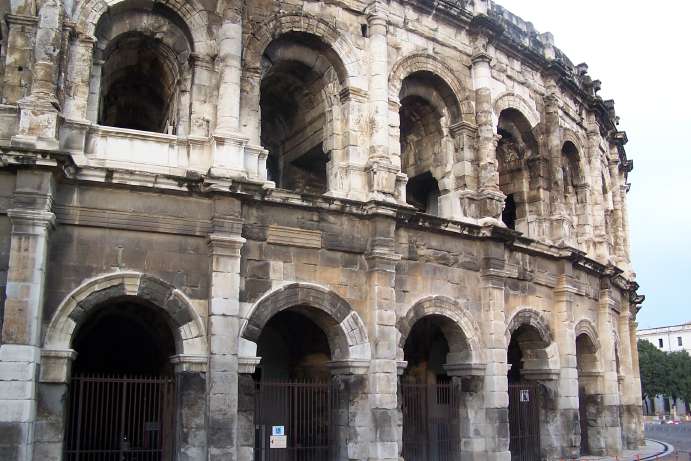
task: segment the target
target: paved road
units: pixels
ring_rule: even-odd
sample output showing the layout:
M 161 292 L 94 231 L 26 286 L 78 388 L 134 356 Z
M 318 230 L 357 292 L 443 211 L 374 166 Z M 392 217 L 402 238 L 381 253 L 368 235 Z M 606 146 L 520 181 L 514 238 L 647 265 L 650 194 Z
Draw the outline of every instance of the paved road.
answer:
M 659 424 L 646 424 L 645 429 L 645 437 L 662 441 L 673 445 L 677 451 L 684 452 L 691 452 L 691 423 L 684 423 L 679 425 Z

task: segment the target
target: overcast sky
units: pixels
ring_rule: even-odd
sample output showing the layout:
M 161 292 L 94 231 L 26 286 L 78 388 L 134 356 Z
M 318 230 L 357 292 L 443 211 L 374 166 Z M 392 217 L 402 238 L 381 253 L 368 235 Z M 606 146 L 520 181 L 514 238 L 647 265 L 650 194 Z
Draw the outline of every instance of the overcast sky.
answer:
M 646 295 L 646 300 L 638 316 L 639 328 L 676 324 L 691 321 L 691 187 L 691 96 L 689 91 L 691 64 L 691 2 L 684 0 L 650 1 L 630 0 L 498 0 L 499 4 L 533 24 L 539 32 L 552 31 L 557 46 L 575 63 L 587 62 L 591 78 L 602 80 L 602 89 L 599 94 L 605 99 L 614 99 L 617 114 L 620 118 L 619 129 L 627 132 L 629 142 L 626 146 L 628 157 L 634 160 L 634 171 L 628 176 L 632 187 L 628 197 L 633 263 L 641 293 Z

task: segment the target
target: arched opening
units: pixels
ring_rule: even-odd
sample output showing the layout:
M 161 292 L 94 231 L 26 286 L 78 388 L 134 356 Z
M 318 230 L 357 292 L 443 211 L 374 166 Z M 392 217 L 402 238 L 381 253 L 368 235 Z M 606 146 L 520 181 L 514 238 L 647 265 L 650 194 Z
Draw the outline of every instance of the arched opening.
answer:
M 462 421 L 461 415 L 467 411 L 460 378 L 452 377 L 448 369 L 450 364 L 467 362 L 470 357 L 470 350 L 459 327 L 448 318 L 438 315 L 428 315 L 416 321 L 406 339 L 403 351 L 407 366 L 401 378 L 400 396 L 403 418 L 403 445 L 402 456 L 407 460 L 461 460 L 461 438 L 465 428 L 461 427 L 462 423 L 468 424 L 467 420 Z
M 402 171 L 409 177 L 406 193 L 407 202 L 421 212 L 434 215 L 439 215 L 438 201 L 441 195 L 449 192 L 450 185 L 444 180 L 450 173 L 451 163 L 452 141 L 449 135 L 449 123 L 459 120 L 460 112 L 455 96 L 449 86 L 439 76 L 427 71 L 416 71 L 403 80 L 399 94 L 400 108 L 400 144 Z
M 338 405 L 339 393 L 337 387 L 331 381 L 331 373 L 327 365 L 332 359 L 331 345 L 324 329 L 329 320 L 325 314 L 313 308 L 302 306 L 296 306 L 276 313 L 264 326 L 257 342 L 257 354 L 262 358 L 254 377 L 256 389 L 255 400 L 255 460 L 263 460 L 275 453 L 274 447 L 283 447 L 283 459 L 330 459 L 335 448 L 337 435 L 332 414 Z M 278 434 L 275 427 L 281 428 Z
M 536 379 L 540 377 L 540 371 L 548 369 L 546 349 L 548 345 L 536 328 L 530 325 L 521 325 L 512 333 L 508 348 L 507 355 L 509 392 L 509 421 L 510 449 L 512 460 L 541 460 L 541 427 L 547 422 L 541 409 L 547 406 L 545 391 Z
M 342 87 L 342 81 L 345 72 L 339 59 L 331 48 L 317 37 L 306 33 L 290 32 L 278 37 L 269 44 L 262 57 L 262 75 L 260 91 L 261 131 L 261 143 L 269 152 L 267 163 L 268 179 L 274 181 L 278 187 L 302 193 L 321 194 L 329 190 L 328 177 L 329 162 L 340 147 L 340 101 L 338 95 Z
M 96 92 L 89 95 L 89 112 L 93 111 L 100 125 L 170 134 L 188 134 L 191 78 L 188 61 L 193 51 L 191 35 L 183 20 L 174 12 L 164 5 L 145 2 L 124 2 L 112 8 L 107 15 L 102 16 L 96 28 L 98 44 L 94 54 L 95 63 L 91 78 L 91 89 Z
M 537 190 L 531 190 L 531 178 L 528 172 L 529 167 L 536 167 L 530 163 L 538 157 L 538 145 L 528 121 L 518 110 L 510 108 L 504 110 L 500 113 L 497 131 L 500 137 L 496 150 L 497 154 L 500 190 L 507 197 L 502 215 L 503 222 L 510 228 L 528 234 L 531 220 L 530 203 L 539 202 L 540 198 Z
M 170 357 L 177 353 L 170 321 L 160 309 L 134 298 L 123 298 L 93 308 L 86 319 L 78 328 L 72 344 L 77 356 L 72 368 L 65 440 L 64 458 L 68 460 L 79 459 L 88 456 L 104 458 L 113 455 L 119 459 L 143 459 L 172 460 L 174 442 L 175 384 Z
M 602 440 L 599 421 L 603 411 L 603 396 L 597 391 L 599 366 L 597 361 L 596 348 L 588 334 L 582 333 L 576 337 L 576 347 L 578 378 L 580 435 L 581 439 L 580 448 L 581 455 L 599 455 L 605 453 L 604 439 Z

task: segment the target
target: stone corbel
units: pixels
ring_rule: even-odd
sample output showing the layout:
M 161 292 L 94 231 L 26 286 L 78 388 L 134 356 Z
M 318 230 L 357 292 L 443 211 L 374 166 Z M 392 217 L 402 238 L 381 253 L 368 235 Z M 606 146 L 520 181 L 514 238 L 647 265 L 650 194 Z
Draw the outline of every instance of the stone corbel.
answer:
M 261 362 L 261 357 L 244 356 L 240 356 L 238 359 L 238 374 L 252 374 L 255 372 L 256 368 Z
M 363 375 L 367 373 L 369 369 L 370 361 L 362 359 L 355 359 L 351 360 L 345 360 L 331 361 L 327 363 L 327 367 L 331 370 L 332 375 Z
M 448 376 L 460 378 L 464 388 L 471 392 L 478 392 L 482 389 L 483 385 L 486 367 L 486 364 L 466 363 L 448 363 L 443 365 L 443 367 L 447 373 Z
M 41 363 L 39 380 L 41 383 L 64 384 L 68 384 L 71 377 L 71 366 L 77 355 L 77 352 L 71 349 L 66 349 L 62 350 L 41 350 Z
M 178 373 L 188 372 L 205 373 L 208 369 L 208 357 L 205 355 L 178 354 L 170 357 L 170 361 L 174 366 L 176 375 Z
M 397 373 L 400 377 L 404 373 L 406 368 L 407 368 L 408 362 L 403 360 L 400 360 L 396 362 L 397 366 Z

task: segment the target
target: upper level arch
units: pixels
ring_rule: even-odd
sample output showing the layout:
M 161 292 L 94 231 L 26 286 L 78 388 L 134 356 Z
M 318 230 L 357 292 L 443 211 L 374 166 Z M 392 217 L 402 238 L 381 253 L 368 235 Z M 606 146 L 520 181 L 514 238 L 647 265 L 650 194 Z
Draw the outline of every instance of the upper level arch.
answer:
M 370 360 L 371 352 L 366 326 L 360 317 L 345 300 L 332 291 L 319 285 L 306 283 L 293 283 L 279 287 L 269 292 L 256 301 L 248 315 L 247 321 L 240 330 L 240 337 L 253 342 L 257 342 L 265 326 L 272 317 L 282 311 L 293 309 L 307 317 L 322 329 L 327 336 L 333 360 L 343 361 L 348 360 L 361 361 Z
M 285 13 L 275 16 L 260 26 L 248 39 L 243 51 L 243 67 L 250 69 L 260 70 L 262 66 L 262 57 L 272 41 L 284 34 L 292 32 L 303 33 L 315 37 L 324 44 L 324 51 L 327 55 L 330 62 L 335 68 L 342 86 L 362 89 L 367 88 L 363 81 L 364 76 L 359 64 L 360 59 L 351 42 L 335 28 L 322 19 L 306 14 Z
M 163 311 L 171 329 L 175 342 L 176 353 L 180 355 L 205 357 L 208 353 L 204 323 L 185 295 L 178 289 L 154 276 L 137 272 L 117 272 L 87 280 L 69 294 L 58 307 L 52 317 L 45 334 L 43 349 L 51 351 L 71 351 L 76 331 L 92 312 L 107 303 L 122 300 L 133 300 Z
M 594 351 L 598 351 L 600 349 L 600 345 L 599 336 L 595 327 L 592 322 L 588 319 L 582 319 L 575 324 L 574 331 L 574 337 L 577 338 L 582 335 L 587 336 L 594 349 Z
M 389 100 L 401 103 L 401 91 L 406 78 L 417 73 L 427 73 L 433 76 L 437 87 L 450 116 L 449 122 L 453 124 L 462 121 L 475 124 L 475 113 L 473 105 L 464 86 L 456 77 L 454 71 L 436 57 L 425 53 L 415 53 L 401 59 L 393 65 L 389 77 Z
M 163 0 L 154 2 L 147 0 L 140 1 L 126 0 L 87 0 L 78 7 L 75 13 L 75 20 L 78 30 L 89 36 L 95 36 L 97 27 L 104 19 L 106 15 L 116 14 L 128 9 L 147 10 L 151 12 L 169 17 L 188 33 L 191 38 L 193 51 L 202 55 L 211 55 L 214 47 L 213 41 L 207 32 L 208 16 L 204 7 L 196 0 L 185 1 Z

